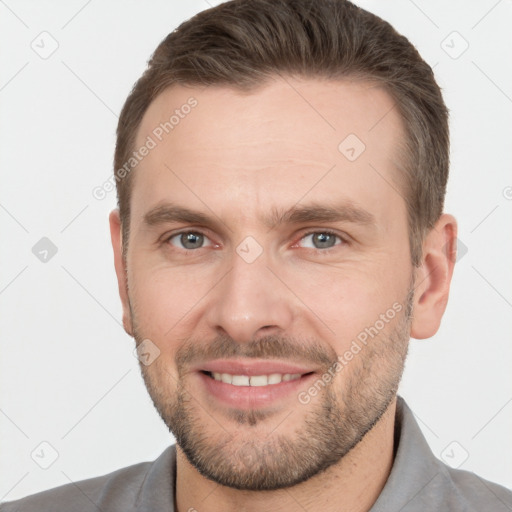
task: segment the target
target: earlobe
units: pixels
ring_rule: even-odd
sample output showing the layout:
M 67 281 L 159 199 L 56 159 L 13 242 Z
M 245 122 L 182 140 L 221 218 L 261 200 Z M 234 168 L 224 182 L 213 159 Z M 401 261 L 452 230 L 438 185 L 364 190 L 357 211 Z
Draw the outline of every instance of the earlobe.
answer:
M 114 263 L 118 284 L 119 294 L 121 299 L 123 311 L 123 326 L 126 332 L 131 336 L 133 336 L 133 330 L 128 293 L 126 267 L 122 252 L 122 227 L 119 213 L 119 209 L 113 209 L 109 215 L 109 219 L 111 238 L 114 256 Z
M 456 259 L 457 235 L 457 224 L 454 217 L 444 213 L 439 219 L 432 230 L 427 235 L 424 242 L 422 264 L 416 271 L 414 304 L 411 331 L 411 337 L 419 339 L 424 339 L 433 336 L 439 328 L 442 317 L 445 311 L 448 300 L 450 286 Z

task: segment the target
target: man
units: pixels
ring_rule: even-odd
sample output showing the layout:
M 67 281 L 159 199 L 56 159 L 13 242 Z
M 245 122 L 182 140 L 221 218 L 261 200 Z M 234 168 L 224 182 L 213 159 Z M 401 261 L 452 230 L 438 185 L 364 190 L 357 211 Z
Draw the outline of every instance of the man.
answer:
M 447 112 L 431 70 L 408 41 L 380 19 L 344 0 L 241 0 L 222 4 L 188 20 L 162 42 L 126 101 L 118 126 L 115 167 L 119 206 L 109 217 L 125 330 L 136 339 L 144 380 L 157 410 L 177 441 L 154 462 L 135 465 L 111 474 L 54 489 L 2 506 L 2 511 L 155 510 L 162 511 L 297 510 L 348 511 L 511 510 L 512 492 L 469 473 L 450 469 L 433 457 L 406 403 L 396 396 L 410 337 L 425 338 L 435 335 L 446 307 L 455 258 L 457 226 L 454 217 L 443 213 L 449 150 Z

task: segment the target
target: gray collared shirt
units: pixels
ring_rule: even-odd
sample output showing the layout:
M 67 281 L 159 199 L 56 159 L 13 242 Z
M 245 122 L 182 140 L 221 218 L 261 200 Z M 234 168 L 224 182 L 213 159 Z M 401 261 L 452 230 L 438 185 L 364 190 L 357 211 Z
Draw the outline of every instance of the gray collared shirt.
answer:
M 482 479 L 472 473 L 450 468 L 434 457 L 411 411 L 404 401 L 399 396 L 397 405 L 396 426 L 397 451 L 391 472 L 381 494 L 369 512 L 428 512 L 435 511 L 452 512 L 512 512 L 512 491 Z M 0 505 L 0 512 L 116 512 L 145 511 L 174 512 L 176 453 L 175 445 L 171 445 L 154 461 L 133 465 L 106 475 L 73 483 L 35 494 L 19 500 L 4 503 Z

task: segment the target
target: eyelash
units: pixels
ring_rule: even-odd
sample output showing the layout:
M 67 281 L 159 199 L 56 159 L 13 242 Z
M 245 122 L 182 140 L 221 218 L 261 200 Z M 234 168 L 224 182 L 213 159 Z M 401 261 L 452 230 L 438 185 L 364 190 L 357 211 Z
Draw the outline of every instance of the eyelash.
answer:
M 318 230 L 318 229 L 303 233 L 298 242 L 311 235 L 318 234 L 323 234 L 333 236 L 339 239 L 341 243 L 338 243 L 331 247 L 322 249 L 306 248 L 307 249 L 312 250 L 318 253 L 328 253 L 340 246 L 347 245 L 349 244 L 348 239 L 333 231 L 328 229 Z M 162 243 L 165 245 L 170 243 L 170 240 L 181 235 L 191 233 L 201 235 L 208 239 L 210 238 L 205 233 L 200 230 L 190 230 L 181 231 L 165 237 Z M 174 247 L 176 249 L 182 251 L 191 253 L 198 250 L 198 249 L 185 249 Z M 293 248 L 299 243 L 297 242 L 292 245 Z M 212 242 L 212 245 L 217 245 Z M 205 247 L 200 247 L 200 250 Z
M 338 239 L 341 243 L 335 243 L 334 246 L 322 249 L 312 248 L 304 248 L 306 249 L 314 251 L 319 254 L 327 255 L 341 246 L 345 245 L 348 243 L 346 239 L 337 233 L 333 231 L 328 229 L 322 230 L 315 230 L 309 231 L 305 233 L 300 237 L 299 242 L 303 240 L 307 237 L 311 235 L 320 234 L 326 235 L 333 236 Z M 298 242 L 293 244 L 294 248 L 298 243 Z

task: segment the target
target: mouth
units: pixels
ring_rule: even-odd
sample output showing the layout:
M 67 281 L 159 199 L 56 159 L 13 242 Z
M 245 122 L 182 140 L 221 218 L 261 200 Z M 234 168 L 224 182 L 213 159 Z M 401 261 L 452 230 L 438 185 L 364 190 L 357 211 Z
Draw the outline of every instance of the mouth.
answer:
M 317 374 L 317 370 L 277 361 L 244 361 L 225 360 L 221 361 L 215 361 L 205 364 L 194 372 L 200 380 L 208 402 L 217 401 L 232 408 L 243 409 L 252 409 L 281 403 L 283 405 L 298 399 L 297 395 L 302 388 L 306 389 Z
M 289 373 L 273 373 L 266 375 L 237 375 L 226 373 L 202 371 L 202 373 L 217 381 L 236 386 L 244 386 L 257 387 L 277 385 L 283 382 L 287 382 L 297 380 L 303 377 L 309 375 L 314 372 L 309 372 L 304 374 L 296 373 L 293 374 Z

